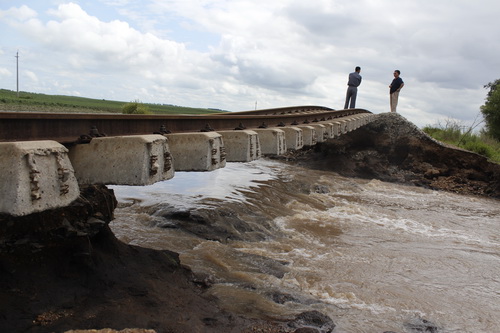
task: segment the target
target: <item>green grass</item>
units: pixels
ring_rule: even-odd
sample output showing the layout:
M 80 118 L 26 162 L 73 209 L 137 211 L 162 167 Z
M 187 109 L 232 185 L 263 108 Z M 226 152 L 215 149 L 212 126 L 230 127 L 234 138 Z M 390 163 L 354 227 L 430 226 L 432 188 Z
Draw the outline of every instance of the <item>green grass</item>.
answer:
M 7 111 L 22 111 L 45 112 L 85 113 L 122 113 L 123 107 L 132 101 L 115 101 L 100 99 L 94 99 L 81 97 L 58 95 L 50 95 L 26 92 L 20 92 L 18 97 L 15 91 L 0 89 L 0 110 Z M 203 114 L 225 112 L 222 110 L 183 107 L 165 104 L 142 103 L 154 114 Z
M 456 125 L 448 126 L 442 128 L 429 126 L 425 126 L 422 130 L 435 139 L 458 147 L 467 150 L 477 153 L 486 157 L 491 161 L 496 163 L 500 163 L 500 142 L 486 135 L 485 133 L 475 134 L 462 130 L 461 127 Z

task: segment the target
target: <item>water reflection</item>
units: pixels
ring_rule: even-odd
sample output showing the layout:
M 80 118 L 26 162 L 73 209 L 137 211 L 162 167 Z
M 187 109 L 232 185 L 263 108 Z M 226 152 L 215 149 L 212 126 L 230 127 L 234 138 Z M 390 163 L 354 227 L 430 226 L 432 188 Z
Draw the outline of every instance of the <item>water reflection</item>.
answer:
M 261 160 L 247 163 L 227 163 L 226 167 L 209 172 L 176 172 L 174 178 L 147 186 L 108 186 L 114 190 L 118 201 L 122 203 L 129 203 L 133 201 L 140 201 L 142 206 L 151 206 L 167 202 L 172 206 L 178 208 L 193 208 L 198 206 L 202 200 L 207 198 L 231 201 L 244 202 L 248 199 L 243 192 L 248 191 L 263 182 L 276 178 L 280 163 L 268 160 Z

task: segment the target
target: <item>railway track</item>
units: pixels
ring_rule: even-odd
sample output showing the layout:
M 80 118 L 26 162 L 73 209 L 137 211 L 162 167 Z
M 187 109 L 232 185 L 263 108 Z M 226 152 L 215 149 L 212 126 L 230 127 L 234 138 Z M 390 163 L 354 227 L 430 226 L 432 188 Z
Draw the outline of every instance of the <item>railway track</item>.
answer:
M 227 130 L 246 128 L 249 129 L 267 126 L 271 127 L 286 126 L 330 120 L 360 113 L 370 113 L 363 109 L 336 110 L 319 106 L 295 106 L 280 108 L 239 112 L 232 112 L 204 115 L 141 115 L 107 114 L 46 113 L 24 112 L 0 112 L 0 142 L 46 140 L 52 140 L 65 144 L 69 144 L 91 139 L 97 136 L 114 136 L 135 135 L 159 133 L 174 133 Z

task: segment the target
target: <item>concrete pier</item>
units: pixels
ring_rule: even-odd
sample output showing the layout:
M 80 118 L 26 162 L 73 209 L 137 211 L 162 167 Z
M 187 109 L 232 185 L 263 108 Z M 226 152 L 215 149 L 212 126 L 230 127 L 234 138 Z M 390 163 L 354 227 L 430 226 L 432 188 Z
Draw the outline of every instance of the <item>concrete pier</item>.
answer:
M 264 155 L 282 155 L 286 152 L 287 148 L 286 144 L 285 133 L 283 130 L 276 128 L 268 128 L 264 129 L 261 128 L 253 130 L 259 135 L 262 153 Z
M 71 164 L 67 155 L 68 151 L 64 146 L 54 141 L 25 141 L 19 142 L 0 143 L 0 199 L 0 212 L 18 216 L 25 215 L 68 205 L 78 197 L 80 193 L 78 184 Z
M 337 120 L 333 122 L 336 123 L 338 123 L 339 127 L 339 135 L 345 134 L 348 133 L 348 122 L 345 120 Z
M 365 113 L 366 114 L 361 114 L 359 115 L 360 119 L 360 126 L 364 126 L 365 125 L 372 121 L 373 117 L 372 119 L 373 114 Z
M 361 124 L 360 117 L 357 115 L 354 115 L 346 117 L 346 121 L 348 122 L 348 130 L 349 132 L 354 130 L 360 127 L 360 122 Z
M 360 119 L 357 115 L 353 115 L 353 116 L 346 117 L 348 122 L 348 126 L 349 132 L 354 130 L 360 127 Z
M 357 122 L 356 123 L 356 129 L 362 126 L 364 123 L 363 115 L 358 115 L 355 117 Z
M 318 123 L 313 123 L 308 125 L 312 127 L 315 129 L 316 133 L 316 141 L 319 142 L 324 142 L 328 139 L 325 125 Z
M 328 139 L 334 138 L 335 136 L 335 128 L 334 124 L 329 121 L 325 121 L 320 123 L 325 126 L 325 137 Z
M 261 156 L 260 140 L 257 132 L 250 130 L 234 130 L 230 131 L 218 131 L 217 133 L 221 134 L 223 139 L 226 152 L 226 158 L 227 162 L 247 162 L 259 159 Z
M 80 184 L 98 184 L 96 183 L 123 185 L 148 185 L 160 181 L 172 178 L 174 174 L 171 154 L 165 137 L 161 135 L 136 135 L 132 136 L 105 137 L 93 138 L 89 144 L 79 144 L 70 148 L 69 156 L 75 170 L 75 174 Z
M 298 150 L 302 148 L 303 148 L 304 144 L 303 136 L 303 132 L 300 128 L 296 127 L 280 127 L 281 130 L 285 132 L 285 137 L 287 150 Z
M 334 138 L 339 137 L 341 134 L 341 123 L 337 121 L 331 120 L 328 122 L 332 125 L 333 129 L 333 132 Z
M 226 153 L 223 139 L 221 134 L 214 132 L 193 132 L 191 133 L 167 134 L 166 136 L 169 140 L 169 145 L 173 158 L 175 171 L 212 171 L 226 166 Z
M 317 136 L 315 128 L 311 126 L 305 125 L 298 125 L 296 127 L 302 130 L 303 134 L 303 138 L 304 146 L 313 146 L 317 144 Z
M 367 124 L 371 121 L 371 114 L 363 114 L 362 117 L 362 126 L 366 125 Z

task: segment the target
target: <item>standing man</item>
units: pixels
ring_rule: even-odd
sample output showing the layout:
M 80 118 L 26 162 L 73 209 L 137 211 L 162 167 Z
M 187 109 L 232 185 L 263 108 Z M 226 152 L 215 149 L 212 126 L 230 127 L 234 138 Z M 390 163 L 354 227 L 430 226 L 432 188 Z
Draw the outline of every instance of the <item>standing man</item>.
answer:
M 348 79 L 348 84 L 347 82 L 348 87 L 346 95 L 346 97 L 344 109 L 347 109 L 350 101 L 350 105 L 349 108 L 355 108 L 356 99 L 357 95 L 357 87 L 361 84 L 362 78 L 360 74 L 361 69 L 358 65 L 355 69 L 355 72 L 350 73 Z
M 398 103 L 398 99 L 400 90 L 403 88 L 404 84 L 403 80 L 400 76 L 400 72 L 399 70 L 395 70 L 393 74 L 394 74 L 394 78 L 392 82 L 389 86 L 390 90 L 390 104 L 391 112 L 396 112 L 396 108 Z

